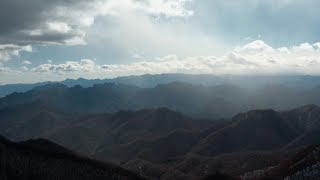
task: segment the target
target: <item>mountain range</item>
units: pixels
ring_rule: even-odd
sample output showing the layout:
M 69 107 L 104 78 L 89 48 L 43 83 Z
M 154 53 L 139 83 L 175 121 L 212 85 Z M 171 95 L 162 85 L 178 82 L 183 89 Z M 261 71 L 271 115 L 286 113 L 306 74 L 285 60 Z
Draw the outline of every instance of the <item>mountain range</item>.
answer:
M 255 77 L 262 82 L 253 84 L 254 76 L 245 81 L 243 77 L 232 77 L 227 81 L 221 77 L 221 85 L 217 79 L 206 80 L 205 75 L 146 75 L 140 76 L 119 78 L 113 82 L 103 82 L 103 80 L 68 80 L 61 83 L 49 83 L 37 84 L 33 89 L 13 93 L 0 98 L 0 134 L 4 136 L 0 140 L 0 171 L 9 179 L 19 179 L 27 177 L 35 177 L 32 179 L 63 179 L 62 176 L 78 179 L 80 171 L 88 172 L 84 178 L 104 179 L 108 176 L 118 179 L 132 179 L 139 178 L 168 180 L 182 179 L 186 180 L 211 179 L 245 179 L 249 180 L 264 179 L 312 179 L 319 177 L 320 111 L 320 91 L 317 85 L 316 77 L 294 77 L 279 79 L 273 81 L 272 77 Z M 189 76 L 184 82 L 170 80 L 182 78 Z M 77 168 L 79 171 L 65 175 L 73 168 Z M 35 163 L 38 168 L 34 169 L 27 162 Z M 59 177 L 49 175 L 57 171 Z M 297 85 L 293 82 L 299 82 L 299 78 L 304 83 Z M 102 176 L 96 177 L 97 172 L 101 172 Z M 61 170 L 62 161 L 66 168 Z M 201 77 L 203 81 L 195 82 Z M 80 85 L 79 81 L 87 83 Z
M 52 81 L 24 84 L 12 84 L 0 85 L 0 97 L 3 97 L 12 93 L 17 92 L 25 92 L 37 87 L 46 85 L 59 83 L 64 85 L 68 87 L 72 87 L 78 85 L 85 87 L 91 87 L 96 84 L 115 83 L 120 84 L 124 84 L 141 87 L 142 88 L 151 88 L 156 86 L 160 84 L 166 84 L 178 81 L 196 85 L 214 86 L 219 85 L 230 84 L 241 88 L 245 88 L 254 89 L 258 87 L 262 87 L 270 84 L 287 86 L 291 88 L 304 88 L 311 89 L 320 86 L 320 76 L 295 75 L 271 76 L 267 76 L 259 75 L 261 76 L 227 75 L 216 75 L 204 74 L 200 75 L 192 74 L 145 74 L 147 75 L 133 76 L 129 76 L 119 77 L 111 79 L 86 79 L 82 78 L 76 79 L 67 79 L 63 81 L 57 82 L 52 82 Z
M 40 86 L 23 93 L 13 93 L 5 97 L 0 99 L 0 109 L 38 102 L 44 103 L 49 107 L 68 113 L 88 114 L 105 113 L 114 113 L 123 110 L 137 111 L 143 109 L 158 108 L 165 107 L 182 113 L 195 118 L 206 118 L 213 119 L 230 118 L 236 114 L 254 109 L 272 109 L 281 111 L 297 107 L 306 104 L 313 104 L 320 105 L 320 91 L 319 87 L 310 89 L 291 88 L 281 85 L 270 85 L 261 87 L 257 89 L 247 89 L 232 85 L 220 85 L 212 86 L 196 85 L 183 82 L 173 82 L 168 84 L 160 84 L 151 88 L 143 88 L 131 85 L 113 83 L 97 84 L 87 88 L 82 87 L 78 85 L 70 88 L 60 83 Z
M 269 172 L 268 168 L 278 166 L 286 159 L 292 157 L 304 147 L 319 143 L 320 135 L 320 108 L 315 105 L 309 105 L 286 111 L 277 112 L 273 110 L 254 110 L 239 114 L 229 119 L 214 120 L 193 118 L 167 108 L 146 109 L 135 111 L 120 111 L 115 113 L 87 114 L 64 112 L 57 108 L 53 108 L 45 103 L 37 101 L 31 103 L 7 107 L 0 110 L 0 130 L 8 139 L 21 140 L 44 138 L 83 154 L 102 161 L 111 162 L 133 171 L 150 179 L 198 179 L 217 173 L 227 174 L 234 177 L 252 177 L 257 174 L 258 170 Z M 311 164 L 307 164 L 283 176 L 291 176 Z M 317 160 L 312 166 L 316 164 Z

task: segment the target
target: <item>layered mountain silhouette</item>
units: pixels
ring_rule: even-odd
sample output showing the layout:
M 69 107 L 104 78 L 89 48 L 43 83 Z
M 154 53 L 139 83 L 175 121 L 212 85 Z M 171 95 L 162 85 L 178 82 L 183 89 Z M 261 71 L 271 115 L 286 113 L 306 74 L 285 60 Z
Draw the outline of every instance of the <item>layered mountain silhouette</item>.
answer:
M 2 137 L 0 137 L 0 158 L 1 162 L 0 169 L 0 179 L 13 180 L 86 180 L 90 180 L 94 179 L 99 180 L 139 180 L 144 178 L 136 174 L 117 166 L 89 159 L 78 155 L 52 142 L 42 139 L 32 140 L 16 143 L 9 141 Z
M 94 179 L 110 177 L 121 178 L 141 178 L 137 174 L 150 179 L 249 179 L 311 179 L 318 176 L 319 164 L 320 122 L 319 92 L 319 88 L 310 86 L 293 88 L 294 78 L 283 84 L 271 84 L 253 88 L 246 88 L 240 85 L 221 84 L 212 82 L 198 83 L 173 82 L 166 84 L 156 84 L 160 81 L 164 82 L 172 80 L 173 75 L 144 76 L 120 78 L 114 82 L 102 84 L 91 84 L 91 80 L 79 79 L 87 84 L 83 87 L 73 80 L 67 80 L 69 85 L 61 83 L 48 83 L 25 92 L 16 92 L 0 99 L 0 134 L 13 141 L 22 141 L 16 144 L 1 137 L 2 166 L 7 179 L 21 178 L 44 179 L 68 177 L 77 179 L 81 170 L 89 173 L 83 178 L 96 177 L 97 172 L 104 174 Z M 122 167 L 96 162 L 76 154 L 82 154 L 94 159 L 115 164 Z M 38 165 L 36 171 L 28 166 L 29 161 Z M 71 168 L 78 168 L 75 174 L 65 175 Z M 50 176 L 50 173 L 60 172 L 64 175 Z M 190 82 L 197 80 L 196 76 L 190 76 Z M 127 173 L 128 177 L 119 176 L 119 173 Z M 67 168 L 60 170 L 62 164 L 67 164 Z M 118 82 L 133 81 L 126 85 Z M 143 83 L 144 79 L 148 79 L 143 86 L 137 82 Z M 232 77 L 230 81 L 234 82 L 236 78 Z M 50 161 L 43 164 L 43 159 Z M 16 161 L 25 159 L 22 163 Z M 121 168 L 129 169 L 132 173 Z
M 113 83 L 127 84 L 144 88 L 151 88 L 156 86 L 160 84 L 166 84 L 178 81 L 199 85 L 213 86 L 227 84 L 232 84 L 239 87 L 244 88 L 254 88 L 261 87 L 266 85 L 275 84 L 287 86 L 291 88 L 304 88 L 311 89 L 316 87 L 320 85 L 320 76 L 287 76 L 289 75 L 281 76 L 239 76 L 231 75 L 219 76 L 207 74 L 200 75 L 190 74 L 145 74 L 147 75 L 118 77 L 113 79 L 86 79 L 82 78 L 76 79 L 67 79 L 63 81 L 59 82 L 60 83 L 68 87 L 72 87 L 78 85 L 85 87 L 91 87 L 96 84 Z M 25 92 L 37 87 L 54 83 L 58 82 L 47 82 L 43 82 L 31 84 L 16 84 L 0 85 L 0 97 L 3 97 L 12 93 L 17 92 Z
M 197 179 L 222 174 L 234 177 L 251 176 L 247 173 L 262 170 L 268 172 L 265 168 L 277 166 L 286 158 L 291 157 L 303 147 L 319 143 L 320 121 L 320 108 L 315 105 L 309 105 L 286 111 L 262 110 L 254 110 L 239 114 L 230 119 L 216 120 L 193 118 L 167 108 L 158 108 L 138 110 L 124 110 L 113 113 L 104 113 L 100 114 L 75 112 L 56 106 L 52 102 L 59 99 L 60 93 L 64 94 L 71 89 L 56 84 L 53 88 L 43 87 L 26 93 L 13 95 L 0 100 L 2 102 L 6 102 L 7 106 L 0 110 L 0 125 L 2 134 L 11 139 L 18 140 L 26 140 L 32 138 L 45 138 L 78 152 L 103 161 L 112 162 L 152 179 Z M 15 96 L 27 97 L 26 104 L 14 103 Z M 303 167 L 296 170 L 280 176 L 286 177 L 303 170 Z M 42 92 L 48 100 L 35 98 L 35 95 L 42 96 Z M 81 93 L 76 96 L 75 101 L 82 101 Z M 90 89 L 75 87 L 80 91 L 87 91 Z M 54 96 L 47 95 L 55 91 Z M 92 91 L 97 95 L 100 91 Z M 75 95 L 70 93 L 66 97 Z M 113 84 L 112 88 L 119 87 Z
M 308 89 L 290 88 L 286 86 L 278 85 L 268 85 L 255 90 L 242 88 L 232 85 L 225 85 L 209 86 L 197 85 L 180 82 L 173 82 L 168 84 L 161 84 L 151 88 L 145 88 L 129 85 L 112 83 L 93 85 L 92 87 L 84 88 L 78 85 L 70 88 L 62 84 L 50 84 L 38 87 L 24 93 L 14 93 L 5 97 L 0 99 L 0 109 L 14 107 L 19 105 L 35 103 L 42 103 L 49 107 L 65 113 L 92 114 L 103 113 L 114 113 L 123 110 L 129 110 L 133 111 L 145 109 L 166 107 L 195 118 L 206 118 L 211 119 L 230 118 L 239 113 L 248 111 L 254 109 L 272 109 L 281 111 L 300 106 L 302 104 L 320 104 L 320 92 L 318 88 Z

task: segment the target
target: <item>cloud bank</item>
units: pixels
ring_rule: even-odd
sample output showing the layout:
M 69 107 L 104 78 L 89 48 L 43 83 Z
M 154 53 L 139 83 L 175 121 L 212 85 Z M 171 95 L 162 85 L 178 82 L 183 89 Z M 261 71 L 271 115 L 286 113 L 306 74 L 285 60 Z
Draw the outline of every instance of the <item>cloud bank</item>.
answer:
M 172 73 L 207 74 L 223 75 L 227 74 L 238 75 L 300 75 L 320 75 L 320 43 L 311 44 L 305 43 L 297 46 L 289 47 L 274 48 L 259 39 L 241 47 L 237 47 L 233 50 L 220 57 L 210 56 L 203 56 L 180 58 L 175 55 L 169 55 L 164 57 L 149 60 L 147 59 L 139 62 L 127 64 L 97 64 L 95 60 L 85 59 L 78 61 L 69 61 L 59 64 L 47 63 L 28 69 L 23 72 L 25 76 L 29 76 L 37 79 L 37 77 L 48 77 L 54 80 L 61 80 L 68 77 L 77 78 L 81 77 L 90 78 L 110 78 L 120 76 L 148 74 Z M 20 71 L 10 72 L 3 69 L 2 72 L 18 75 Z

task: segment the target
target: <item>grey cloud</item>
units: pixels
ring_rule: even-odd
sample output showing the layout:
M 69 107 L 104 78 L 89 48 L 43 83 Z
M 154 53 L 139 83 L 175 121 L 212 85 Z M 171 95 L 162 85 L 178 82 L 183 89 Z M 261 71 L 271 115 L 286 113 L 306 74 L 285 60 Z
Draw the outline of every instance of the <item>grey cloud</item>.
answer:
M 9 60 L 11 56 L 19 56 L 20 51 L 32 52 L 32 47 L 27 45 L 28 46 L 22 46 L 10 44 L 0 44 L 0 64 L 1 62 L 1 61 L 5 61 Z
M 143 0 L 149 3 L 140 3 L 135 0 L 91 0 L 89 1 L 83 0 L 0 0 L 0 44 L 13 44 L 19 46 L 32 45 L 49 45 L 53 44 L 66 45 L 81 45 L 94 42 L 96 46 L 109 43 L 109 46 L 113 46 L 127 52 L 131 52 L 134 42 L 127 47 L 120 43 L 125 37 L 122 35 L 127 34 L 136 37 L 135 32 L 123 25 L 124 18 L 129 24 L 133 25 L 132 20 L 134 20 L 138 23 L 134 25 L 138 31 L 145 30 L 142 22 L 147 21 L 147 26 L 153 26 L 153 16 L 177 17 L 190 16 L 193 12 L 184 8 L 185 4 L 188 0 Z M 100 32 L 96 32 L 91 26 L 99 19 L 105 19 L 113 19 L 114 24 L 103 24 Z M 101 38 L 98 37 L 99 41 L 95 41 L 95 38 L 101 34 L 108 34 L 115 24 L 125 28 L 117 30 L 118 37 L 114 34 L 100 42 Z M 135 16 L 139 19 L 129 19 Z M 140 36 L 134 38 L 139 40 Z M 112 38 L 118 38 L 116 41 Z
M 184 16 L 191 15 L 192 11 L 186 10 L 184 8 L 185 0 L 158 0 L 155 4 L 155 1 L 146 0 L 144 1 L 149 3 L 142 5 L 135 0 L 92 0 L 90 1 L 82 0 L 0 0 L 0 22 L 1 26 L 0 31 L 0 44 L 39 44 L 44 43 L 73 44 L 75 39 L 83 39 L 88 26 L 91 26 L 96 16 L 106 16 L 116 14 L 125 11 L 130 11 L 133 9 L 149 14 L 172 16 Z M 160 4 L 161 8 L 158 7 Z
M 57 0 L 53 1 L 49 0 L 0 0 L 0 22 L 1 26 L 0 31 L 0 44 L 17 44 L 21 45 L 38 43 L 60 43 L 65 44 L 67 39 L 72 39 L 79 36 L 81 37 L 83 33 L 79 33 L 80 29 L 79 24 L 73 23 L 67 15 L 62 15 L 57 12 L 59 9 L 57 8 L 63 9 L 63 8 L 69 11 L 79 10 L 84 7 L 84 0 Z M 52 31 L 46 26 L 46 23 L 51 22 L 66 22 L 71 24 L 71 30 L 65 33 L 61 33 Z M 36 30 L 41 31 L 41 34 L 35 35 L 30 32 L 35 32 Z

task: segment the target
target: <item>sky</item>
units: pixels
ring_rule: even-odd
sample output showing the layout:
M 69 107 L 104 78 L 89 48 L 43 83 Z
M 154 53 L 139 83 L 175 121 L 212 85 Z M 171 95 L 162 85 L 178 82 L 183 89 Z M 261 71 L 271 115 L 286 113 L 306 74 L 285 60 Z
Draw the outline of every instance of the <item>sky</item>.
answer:
M 89 1 L 85 0 L 0 0 L 0 84 L 21 83 L 30 83 L 42 81 L 56 81 L 68 78 L 110 78 L 131 75 L 169 73 L 211 74 L 222 75 L 226 74 L 243 75 L 320 75 L 320 16 L 318 12 L 320 0 L 93 0 Z

